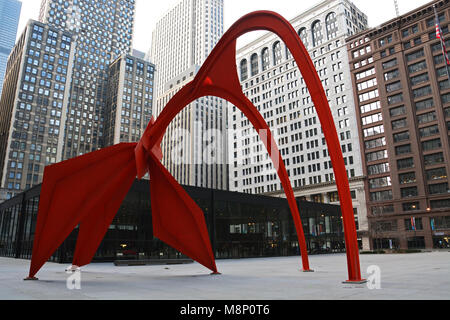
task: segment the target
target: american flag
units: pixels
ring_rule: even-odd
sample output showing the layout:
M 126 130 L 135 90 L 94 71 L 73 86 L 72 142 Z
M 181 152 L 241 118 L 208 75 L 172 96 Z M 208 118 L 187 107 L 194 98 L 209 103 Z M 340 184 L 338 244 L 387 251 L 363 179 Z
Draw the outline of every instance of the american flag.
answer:
M 437 15 L 436 16 L 436 37 L 440 40 L 442 48 L 442 52 L 444 57 L 446 61 L 447 66 L 449 66 L 450 64 L 450 62 L 448 54 L 446 49 L 445 42 L 442 32 L 441 27 L 440 29 L 439 19 Z

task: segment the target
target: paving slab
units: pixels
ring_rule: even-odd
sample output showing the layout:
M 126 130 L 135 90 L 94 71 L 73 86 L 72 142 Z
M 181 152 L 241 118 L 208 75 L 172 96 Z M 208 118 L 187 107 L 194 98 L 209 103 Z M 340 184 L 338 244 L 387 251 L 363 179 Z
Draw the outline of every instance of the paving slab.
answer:
M 0 300 L 7 300 L 418 300 L 448 300 L 450 296 L 450 251 L 403 254 L 380 254 L 360 255 L 362 278 L 377 279 L 373 270 L 379 270 L 379 289 L 375 287 L 376 282 L 370 281 L 371 288 L 366 284 L 346 284 L 341 282 L 347 280 L 346 254 L 310 255 L 310 264 L 314 272 L 310 273 L 300 272 L 300 257 L 285 257 L 221 260 L 216 261 L 221 275 L 210 275 L 210 271 L 197 263 L 176 265 L 116 266 L 112 263 L 93 263 L 82 268 L 78 278 L 65 272 L 66 265 L 47 262 L 37 275 L 39 281 L 22 281 L 28 274 L 30 260 L 0 258 Z

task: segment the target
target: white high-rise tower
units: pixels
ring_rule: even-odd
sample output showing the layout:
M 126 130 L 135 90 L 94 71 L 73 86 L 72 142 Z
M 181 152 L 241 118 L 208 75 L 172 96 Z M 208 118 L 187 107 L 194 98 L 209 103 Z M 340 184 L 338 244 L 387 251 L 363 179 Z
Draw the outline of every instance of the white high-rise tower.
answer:
M 153 115 L 158 116 L 171 98 L 176 94 L 179 89 L 193 79 L 199 69 L 223 34 L 223 0 L 181 0 L 159 20 L 152 34 L 152 45 L 149 54 L 156 67 L 155 82 L 155 92 L 156 102 Z M 228 189 L 227 155 L 226 126 L 226 102 L 215 97 L 204 97 L 192 103 L 180 113 L 169 127 L 162 144 L 162 150 L 164 155 L 163 162 L 170 172 L 181 184 L 222 189 Z

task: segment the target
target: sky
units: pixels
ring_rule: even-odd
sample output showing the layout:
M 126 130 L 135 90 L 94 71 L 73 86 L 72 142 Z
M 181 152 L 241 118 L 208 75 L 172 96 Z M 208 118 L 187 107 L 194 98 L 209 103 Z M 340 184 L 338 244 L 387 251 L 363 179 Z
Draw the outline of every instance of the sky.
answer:
M 234 22 L 247 13 L 258 10 L 269 10 L 277 12 L 289 20 L 322 1 L 321 0 L 224 0 L 224 31 L 226 31 Z M 167 12 L 178 0 L 136 0 L 136 21 L 134 33 L 133 48 L 147 53 L 151 45 L 151 32 L 156 24 L 157 20 Z M 369 27 L 374 27 L 396 17 L 395 13 L 394 0 L 353 0 L 352 2 L 362 11 L 368 16 Z M 18 30 L 18 36 L 21 34 L 28 20 L 38 18 L 41 0 L 22 0 L 22 10 Z M 406 13 L 429 2 L 429 0 L 398 0 L 400 14 Z M 252 40 L 251 34 L 245 41 Z

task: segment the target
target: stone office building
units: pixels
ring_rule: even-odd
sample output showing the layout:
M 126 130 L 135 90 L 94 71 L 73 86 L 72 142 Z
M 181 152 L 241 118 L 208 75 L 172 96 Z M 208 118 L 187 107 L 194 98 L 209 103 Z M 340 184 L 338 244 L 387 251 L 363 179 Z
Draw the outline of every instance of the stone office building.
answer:
M 434 248 L 449 247 L 450 227 L 450 191 L 449 187 L 450 155 L 449 137 L 450 123 L 450 84 L 446 65 L 442 52 L 440 40 L 436 38 L 436 21 L 433 5 L 436 5 L 440 25 L 448 48 L 450 47 L 449 35 L 450 7 L 449 1 L 434 1 L 404 15 L 389 21 L 376 28 L 365 31 L 347 39 L 347 46 L 354 91 L 363 164 L 364 175 L 368 177 L 365 186 L 372 248 Z
M 236 60 L 239 76 L 244 93 L 258 109 L 272 130 L 275 136 L 293 186 L 295 195 L 310 201 L 325 203 L 339 203 L 338 194 L 327 146 L 315 108 L 301 74 L 290 52 L 275 34 L 268 33 L 238 49 Z M 350 183 L 356 222 L 361 247 L 368 249 L 369 245 L 367 230 L 366 205 L 358 131 L 355 125 L 357 117 L 355 110 L 352 85 L 345 41 L 346 37 L 363 30 L 367 27 L 367 17 L 350 2 L 345 0 L 327 0 L 319 3 L 290 21 L 311 56 L 328 98 L 339 136 Z M 266 150 L 249 121 L 235 106 L 229 106 L 229 127 L 234 133 L 228 137 L 230 190 L 248 193 L 265 194 L 276 196 L 285 196 Z

